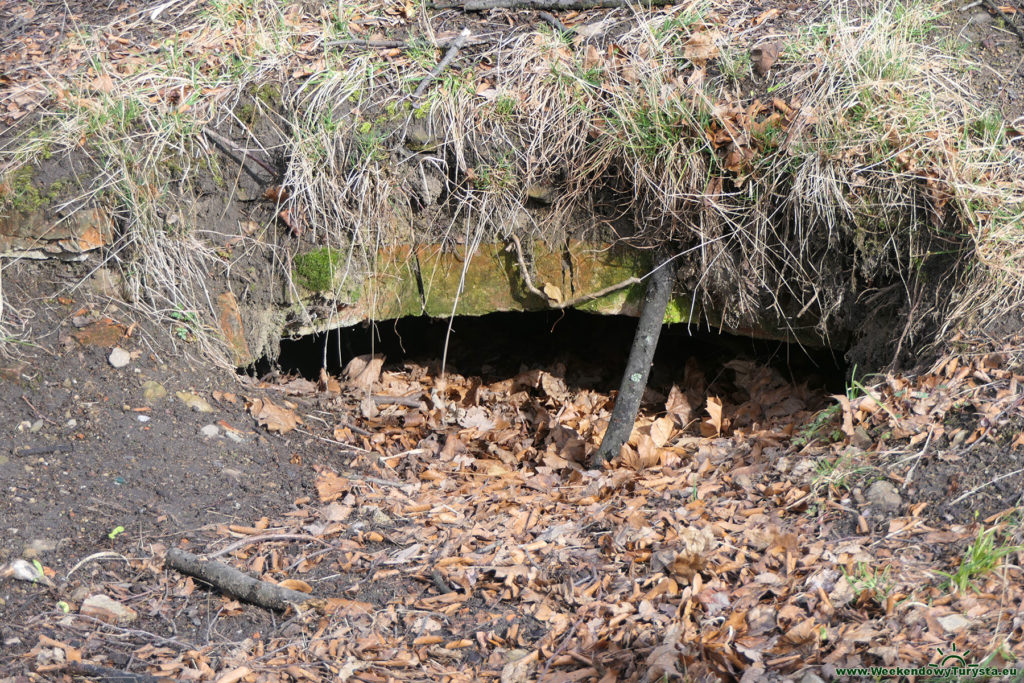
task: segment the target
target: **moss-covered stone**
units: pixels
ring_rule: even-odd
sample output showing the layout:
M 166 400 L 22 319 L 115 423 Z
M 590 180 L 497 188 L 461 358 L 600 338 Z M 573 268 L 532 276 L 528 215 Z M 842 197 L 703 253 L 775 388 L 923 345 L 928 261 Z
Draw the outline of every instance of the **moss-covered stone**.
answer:
M 334 286 L 334 279 L 342 255 L 340 251 L 329 247 L 325 247 L 308 252 L 296 255 L 293 260 L 293 279 L 302 287 L 313 292 L 326 292 L 332 290 Z
M 38 210 L 47 203 L 49 198 L 33 184 L 34 170 L 31 166 L 23 166 L 9 175 L 3 186 L 2 199 L 4 205 L 16 212 L 24 214 L 29 214 Z
M 411 247 L 404 245 L 381 249 L 371 267 L 371 272 L 363 289 L 366 293 L 363 304 L 368 312 L 368 317 L 375 320 L 382 320 L 421 315 L 423 311 L 423 304 L 419 291 L 416 271 L 417 263 Z
M 651 270 L 651 258 L 649 252 L 617 246 L 573 242 L 568 245 L 577 296 L 592 292 L 596 292 L 634 277 L 641 278 Z M 582 310 L 606 314 L 621 314 L 638 316 L 643 300 L 644 284 L 628 286 L 582 304 L 578 308 Z

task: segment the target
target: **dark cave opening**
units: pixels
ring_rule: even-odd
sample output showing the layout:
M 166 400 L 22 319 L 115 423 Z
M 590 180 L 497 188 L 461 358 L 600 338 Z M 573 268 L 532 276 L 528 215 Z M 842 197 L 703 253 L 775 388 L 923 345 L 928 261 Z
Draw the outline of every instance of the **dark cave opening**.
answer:
M 263 360 L 239 372 L 261 376 L 275 369 L 282 374 L 317 378 L 323 364 L 330 374 L 337 374 L 352 357 L 365 354 L 384 354 L 386 367 L 399 368 L 405 363 L 419 364 L 438 374 L 448 338 L 445 372 L 479 377 L 486 382 L 511 377 L 526 369 L 545 368 L 562 375 L 568 385 L 601 391 L 617 390 L 638 321 L 630 316 L 599 315 L 571 310 L 524 313 L 497 313 L 476 317 L 457 317 L 452 320 L 414 317 L 368 323 L 282 341 L 276 364 Z M 696 363 L 710 380 L 725 372 L 725 364 L 738 359 L 772 367 L 792 383 L 841 394 L 847 378 L 847 368 L 840 352 L 827 349 L 815 349 L 785 342 L 722 334 L 683 323 L 663 326 L 649 385 L 652 389 L 665 390 L 681 377 L 687 364 Z

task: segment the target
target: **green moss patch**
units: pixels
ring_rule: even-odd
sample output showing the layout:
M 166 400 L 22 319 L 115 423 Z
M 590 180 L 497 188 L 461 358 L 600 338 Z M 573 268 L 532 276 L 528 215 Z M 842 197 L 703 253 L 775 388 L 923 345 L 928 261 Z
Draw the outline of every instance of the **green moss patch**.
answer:
M 326 247 L 295 256 L 293 262 L 293 276 L 296 283 L 308 290 L 316 292 L 324 292 L 333 289 L 334 283 L 334 276 L 338 269 L 338 265 L 343 256 L 342 251 Z

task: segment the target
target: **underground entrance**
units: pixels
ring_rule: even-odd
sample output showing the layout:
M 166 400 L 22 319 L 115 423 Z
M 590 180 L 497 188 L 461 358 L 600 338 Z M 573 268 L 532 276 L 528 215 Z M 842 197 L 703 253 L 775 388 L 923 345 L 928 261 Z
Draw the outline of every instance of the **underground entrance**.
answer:
M 570 310 L 459 316 L 450 320 L 421 316 L 366 323 L 281 341 L 279 357 L 273 362 L 265 358 L 242 371 L 255 376 L 301 376 L 315 381 L 323 366 L 330 375 L 338 375 L 353 357 L 377 353 L 385 358 L 385 369 L 401 369 L 407 364 L 423 367 L 431 376 L 446 373 L 479 378 L 485 383 L 500 381 L 527 370 L 542 369 L 563 379 L 569 388 L 607 393 L 618 388 L 637 324 L 636 318 L 618 315 L 602 315 Z M 772 374 L 777 380 L 824 397 L 844 390 L 848 370 L 839 352 L 783 342 L 718 333 L 686 324 L 664 325 L 648 385 L 654 396 L 665 396 L 673 387 L 695 382 L 704 384 L 708 391 L 743 392 L 743 381 L 754 381 L 758 370 Z

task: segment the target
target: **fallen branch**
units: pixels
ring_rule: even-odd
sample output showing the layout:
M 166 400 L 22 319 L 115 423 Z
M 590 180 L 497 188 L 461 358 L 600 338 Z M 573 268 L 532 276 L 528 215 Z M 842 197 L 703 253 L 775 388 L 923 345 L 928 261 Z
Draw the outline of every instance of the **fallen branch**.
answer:
M 554 302 L 534 285 L 524 258 L 521 245 L 516 235 L 509 235 L 516 249 L 519 268 L 526 287 L 534 295 L 548 302 L 551 307 L 559 310 L 571 308 L 633 285 L 642 284 L 643 280 L 632 276 L 624 280 L 591 293 L 585 294 L 563 302 Z
M 406 41 L 398 40 L 379 40 L 357 39 L 347 39 L 345 40 L 337 40 L 324 43 L 324 47 L 364 47 L 374 49 L 383 49 L 406 48 L 408 45 Z
M 471 31 L 467 28 L 463 28 L 457 36 L 448 44 L 448 48 L 446 53 L 441 60 L 435 67 L 419 84 L 413 94 L 413 98 L 418 98 L 423 95 L 433 80 L 442 73 L 455 58 L 463 45 L 468 39 Z
M 237 163 L 257 182 L 262 184 L 265 181 L 245 162 L 248 160 L 252 161 L 268 172 L 273 177 L 277 177 L 277 171 L 271 166 L 262 160 L 247 151 L 238 149 L 233 143 L 209 128 L 204 128 L 203 132 L 214 144 Z
M 397 396 L 375 395 L 371 398 L 376 405 L 398 405 L 415 408 L 420 407 L 422 401 L 416 397 L 410 396 Z
M 255 579 L 236 569 L 220 562 L 205 560 L 194 554 L 175 548 L 168 551 L 165 557 L 165 565 L 180 572 L 199 579 L 211 585 L 225 593 L 243 601 L 273 610 L 282 611 L 293 605 L 300 605 L 312 599 L 311 595 L 279 586 L 271 583 Z
M 69 443 L 59 443 L 56 444 L 33 447 L 12 451 L 13 455 L 18 456 L 32 456 L 55 453 L 70 453 L 73 449 L 73 444 Z
M 575 33 L 574 29 L 569 28 L 556 17 L 548 12 L 542 11 L 538 13 L 538 17 L 563 34 L 571 34 Z
M 69 662 L 60 670 L 71 675 L 86 676 L 102 682 L 133 683 L 159 683 L 169 680 L 165 678 L 159 678 L 146 674 L 138 674 L 82 662 Z
M 431 6 L 436 9 L 459 8 L 465 11 L 485 11 L 493 9 L 539 10 L 570 10 L 605 9 L 629 7 L 639 3 L 635 3 L 628 0 L 466 0 L 461 3 L 441 3 Z M 661 6 L 677 4 L 677 0 L 648 0 L 642 5 L 649 6 Z
M 628 359 L 610 421 L 600 446 L 593 456 L 591 466 L 599 469 L 604 462 L 618 455 L 621 447 L 626 443 L 632 431 L 647 382 L 662 325 L 675 281 L 675 268 L 670 265 L 671 259 L 664 259 L 651 275 L 647 286 L 643 305 Z
M 1011 19 L 996 3 L 991 0 L 984 0 L 984 3 L 988 8 L 997 13 L 1004 22 L 1018 37 L 1024 43 L 1024 30 L 1016 26 Z

